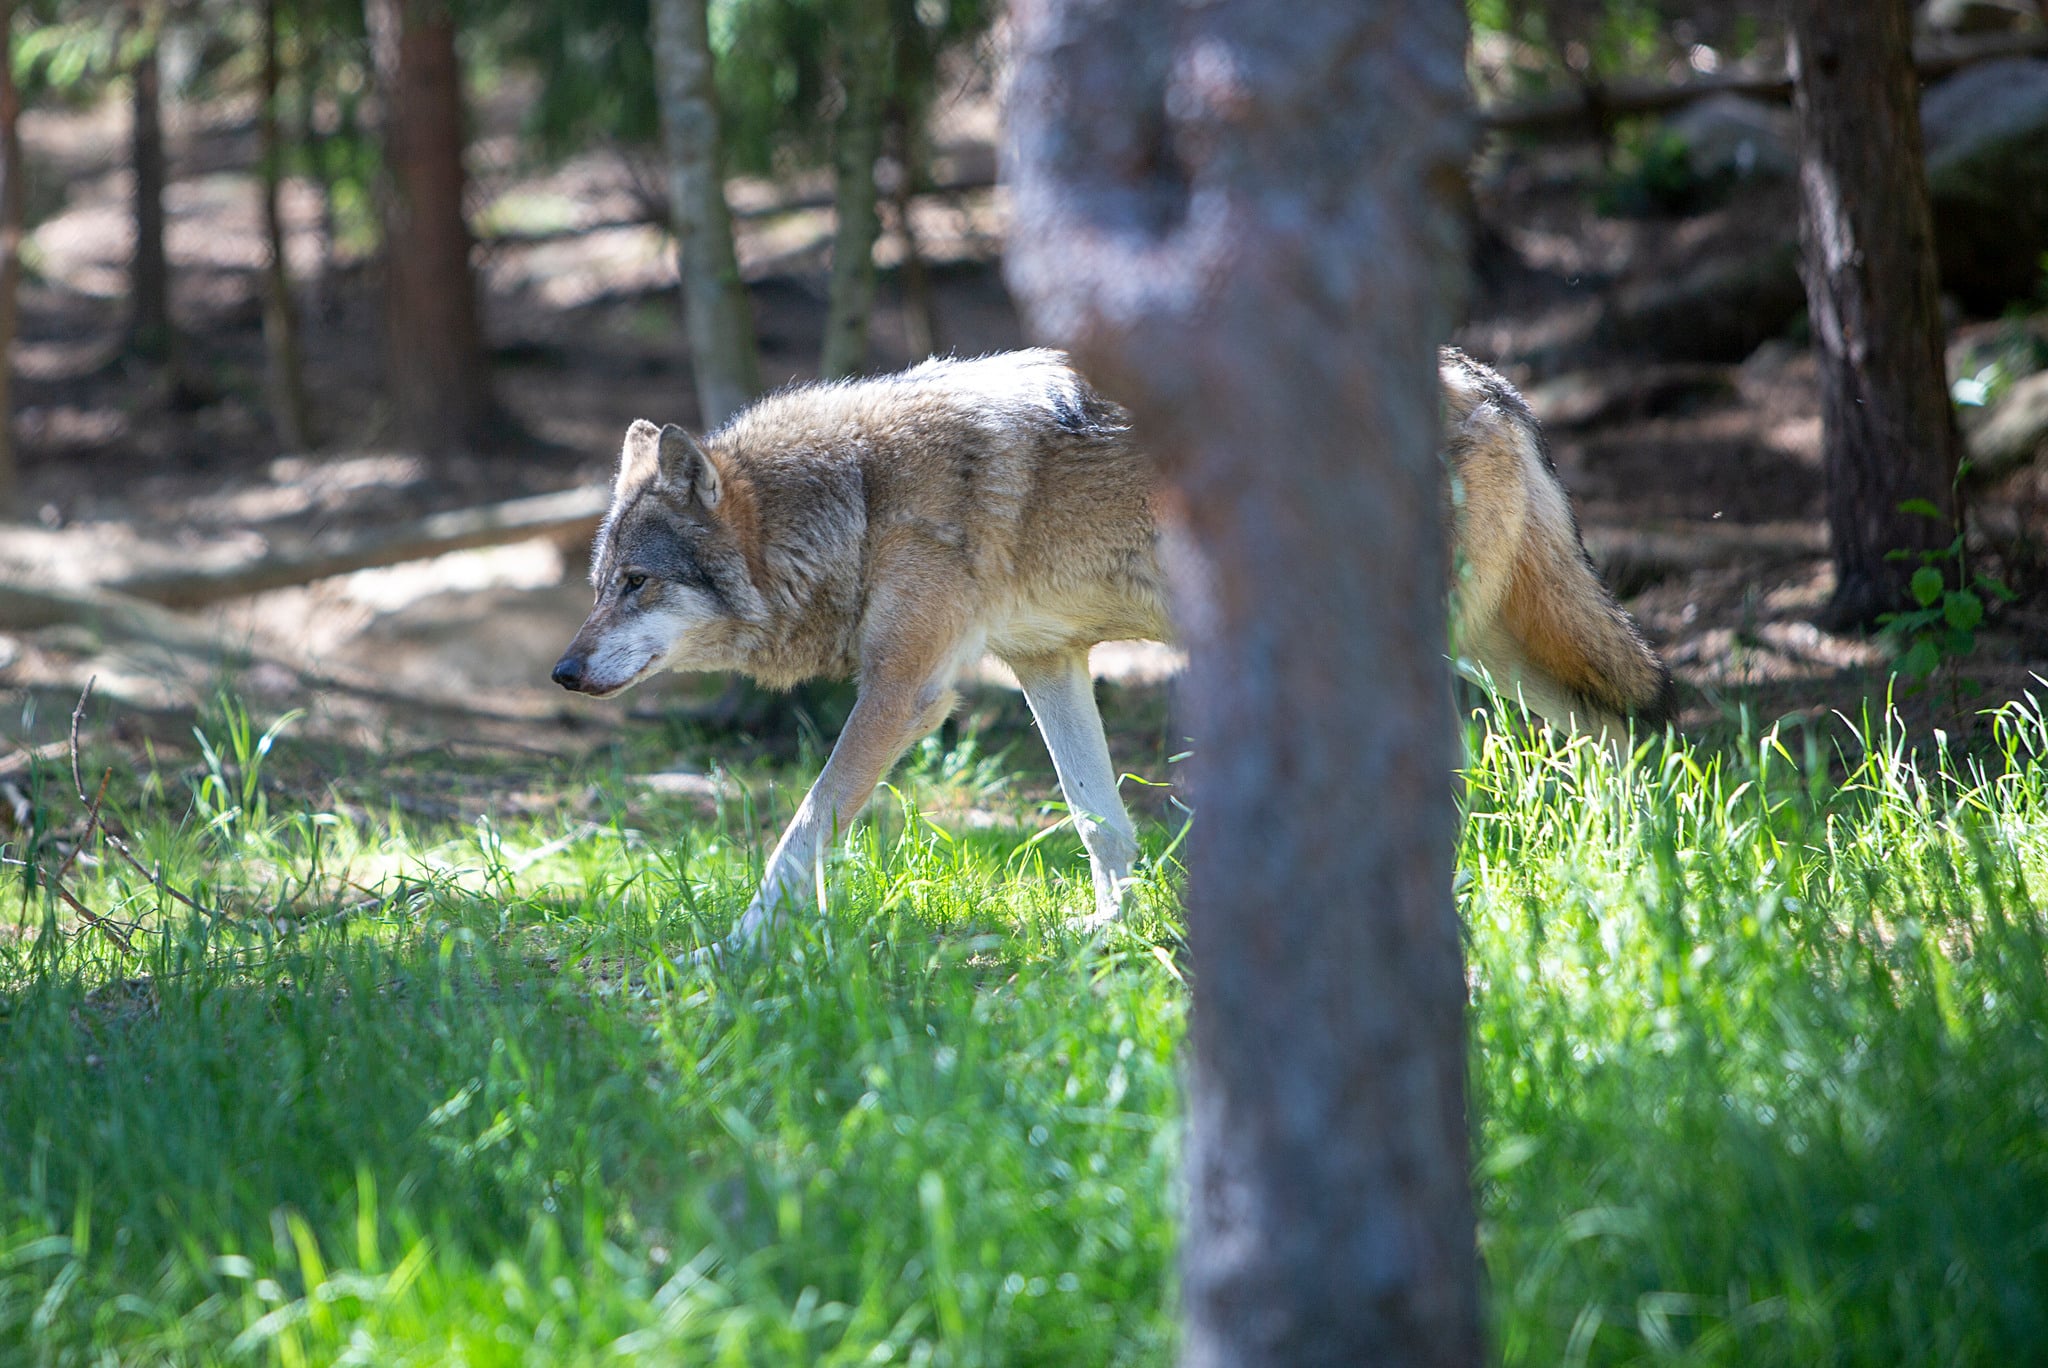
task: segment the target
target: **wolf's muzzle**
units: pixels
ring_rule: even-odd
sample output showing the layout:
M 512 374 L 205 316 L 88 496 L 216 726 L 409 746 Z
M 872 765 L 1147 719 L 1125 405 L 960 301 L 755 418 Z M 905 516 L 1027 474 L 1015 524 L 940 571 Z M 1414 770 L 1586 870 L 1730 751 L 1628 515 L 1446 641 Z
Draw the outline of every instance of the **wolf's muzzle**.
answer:
M 584 691 L 584 674 L 586 662 L 584 658 L 573 653 L 564 655 L 556 664 L 551 673 L 551 679 L 562 687 L 574 691 Z

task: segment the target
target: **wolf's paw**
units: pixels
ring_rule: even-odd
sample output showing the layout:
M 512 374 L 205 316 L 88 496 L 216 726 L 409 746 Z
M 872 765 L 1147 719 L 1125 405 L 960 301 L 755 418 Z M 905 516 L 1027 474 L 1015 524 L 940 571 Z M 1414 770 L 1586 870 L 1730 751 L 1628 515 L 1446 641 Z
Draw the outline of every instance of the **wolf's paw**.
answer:
M 1092 911 L 1069 918 L 1065 924 L 1070 930 L 1086 935 L 1097 934 L 1124 923 L 1127 918 L 1127 898 L 1118 898 L 1114 900 L 1098 899 Z

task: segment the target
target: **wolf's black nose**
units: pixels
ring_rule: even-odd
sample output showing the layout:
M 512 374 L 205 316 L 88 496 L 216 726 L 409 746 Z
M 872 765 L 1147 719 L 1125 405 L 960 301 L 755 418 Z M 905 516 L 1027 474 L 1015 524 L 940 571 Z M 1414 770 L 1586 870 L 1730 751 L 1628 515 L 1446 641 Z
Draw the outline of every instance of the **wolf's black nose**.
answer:
M 550 677 L 564 689 L 578 690 L 581 686 L 585 661 L 580 657 L 566 654 L 554 667 Z

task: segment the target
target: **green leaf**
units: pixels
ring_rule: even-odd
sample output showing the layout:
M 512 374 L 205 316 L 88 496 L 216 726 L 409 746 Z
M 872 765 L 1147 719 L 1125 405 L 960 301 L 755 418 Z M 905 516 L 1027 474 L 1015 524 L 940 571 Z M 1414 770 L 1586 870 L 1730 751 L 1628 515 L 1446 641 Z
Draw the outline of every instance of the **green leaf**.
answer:
M 1959 632 L 1969 632 L 1980 624 L 1984 616 L 1983 602 L 1976 594 L 1967 589 L 1949 591 L 1945 596 L 1943 606 L 1943 616 L 1948 626 Z
M 1898 506 L 1898 511 L 1902 513 L 1913 514 L 1939 520 L 1944 518 L 1942 511 L 1929 500 L 1922 498 L 1914 498 L 1901 502 Z
M 1932 566 L 1923 566 L 1913 574 L 1910 584 L 1910 591 L 1914 599 L 1923 607 L 1932 607 L 1942 596 L 1945 586 L 1944 576 L 1940 570 Z
M 1940 653 L 1933 640 L 1927 637 L 1918 638 L 1897 664 L 1901 673 L 1912 679 L 1925 679 L 1940 665 Z
M 1948 634 L 1940 649 L 1946 655 L 1952 658 L 1964 657 L 1973 653 L 1976 647 L 1976 638 L 1973 632 L 1966 630 L 1955 630 Z

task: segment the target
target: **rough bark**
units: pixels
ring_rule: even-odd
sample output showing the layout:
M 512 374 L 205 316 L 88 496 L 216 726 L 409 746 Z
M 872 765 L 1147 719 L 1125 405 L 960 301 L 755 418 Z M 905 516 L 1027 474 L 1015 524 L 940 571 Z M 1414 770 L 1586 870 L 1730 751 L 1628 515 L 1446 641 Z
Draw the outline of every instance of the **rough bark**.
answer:
M 388 389 L 397 441 L 425 451 L 481 450 L 501 434 L 501 416 L 492 395 L 470 258 L 471 237 L 464 213 L 464 108 L 452 10 L 447 0 L 366 0 L 366 19 L 384 112 L 383 267 Z
M 1451 890 L 1453 729 L 1446 664 L 1435 344 L 1448 336 L 1462 247 L 1463 170 L 1470 138 L 1458 0 L 1028 0 L 1017 7 L 1010 123 L 1016 215 L 1009 278 L 1039 336 L 1071 347 L 1083 371 L 1131 409 L 1138 434 L 1161 459 L 1160 506 L 1190 667 L 1182 695 L 1199 829 L 1191 845 L 1187 917 L 1194 976 L 1183 1291 L 1186 1364 L 1246 1368 L 1339 1364 L 1476 1365 L 1480 1356 L 1464 1086 L 1463 983 Z
M 880 156 L 890 79 L 889 15 L 886 0 L 847 0 L 839 39 L 846 104 L 837 122 L 834 139 L 836 228 L 833 241 L 828 310 L 820 367 L 821 377 L 832 380 L 860 373 L 866 367 L 869 325 L 875 289 L 874 247 L 880 231 L 875 165 Z
M 0 0 L 0 517 L 13 511 L 17 496 L 18 476 L 13 438 L 12 355 L 17 326 L 24 206 L 19 124 L 20 96 L 12 75 L 12 36 L 15 0 Z
M 1801 268 L 1821 378 L 1828 524 L 1838 583 L 1827 614 L 1834 625 L 1859 625 L 1906 604 L 1905 584 L 1914 566 L 1887 554 L 1943 547 L 1953 538 L 1958 513 L 1955 484 L 1960 445 L 1945 381 L 1936 258 L 1925 178 L 1912 57 L 1910 0 L 1875 0 L 1849 7 L 1834 0 L 1795 0 L 1789 7 L 1795 103 L 1801 134 Z M 1910 500 L 1923 500 L 1940 510 L 1938 519 L 1901 510 Z
M 260 37 L 261 57 L 258 121 L 261 196 L 267 255 L 264 278 L 264 325 L 267 367 L 267 389 L 273 427 L 279 441 L 289 448 L 303 449 L 310 440 L 296 308 L 293 299 L 280 199 L 283 153 L 279 113 L 281 77 L 278 24 L 280 0 L 263 0 Z
M 161 112 L 161 87 L 158 43 L 162 16 L 151 6 L 144 5 L 135 12 L 144 40 L 131 73 L 131 161 L 134 178 L 135 245 L 131 260 L 129 346 L 135 353 L 153 360 L 169 359 L 174 343 L 169 303 L 169 280 L 163 202 L 166 168 Z
M 758 353 L 748 297 L 738 269 L 730 211 L 724 194 L 722 144 L 705 0 L 651 0 L 651 33 L 667 157 L 671 228 L 675 235 L 686 328 L 701 421 L 706 428 L 716 427 L 757 395 L 760 388 Z

